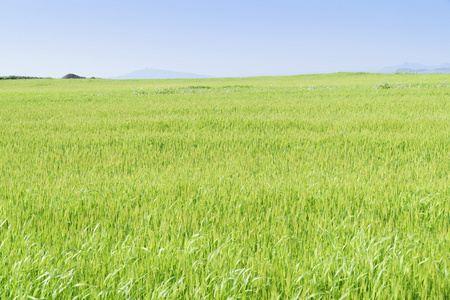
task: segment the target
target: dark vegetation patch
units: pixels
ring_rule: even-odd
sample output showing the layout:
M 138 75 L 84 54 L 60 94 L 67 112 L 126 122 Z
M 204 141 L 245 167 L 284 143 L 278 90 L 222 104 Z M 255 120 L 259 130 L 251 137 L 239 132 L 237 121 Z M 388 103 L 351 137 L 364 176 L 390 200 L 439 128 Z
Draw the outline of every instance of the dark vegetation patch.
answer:
M 209 86 L 189 86 L 186 88 L 191 89 L 211 89 L 211 87 Z
M 87 77 L 83 77 L 75 74 L 70 73 L 62 77 L 62 79 L 84 79 Z
M 0 80 L 8 80 L 25 79 L 53 79 L 50 77 L 40 77 L 24 76 L 20 76 L 13 75 L 9 76 L 0 76 Z

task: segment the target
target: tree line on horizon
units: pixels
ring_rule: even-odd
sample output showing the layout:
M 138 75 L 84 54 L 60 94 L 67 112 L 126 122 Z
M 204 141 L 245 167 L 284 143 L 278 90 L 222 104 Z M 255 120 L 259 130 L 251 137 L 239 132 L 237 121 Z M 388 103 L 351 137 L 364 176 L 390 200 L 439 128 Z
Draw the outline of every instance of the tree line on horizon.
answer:
M 0 80 L 7 80 L 24 79 L 53 79 L 50 77 L 39 77 L 25 76 L 21 76 L 12 75 L 8 76 L 0 76 Z

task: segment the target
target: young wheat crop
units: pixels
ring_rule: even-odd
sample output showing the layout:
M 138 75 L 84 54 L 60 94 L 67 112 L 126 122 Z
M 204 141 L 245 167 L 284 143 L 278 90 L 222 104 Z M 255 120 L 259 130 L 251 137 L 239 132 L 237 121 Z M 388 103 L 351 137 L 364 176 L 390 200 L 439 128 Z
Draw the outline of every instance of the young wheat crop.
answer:
M 450 295 L 450 214 L 450 75 L 380 74 L 331 74 L 306 76 L 227 79 L 129 81 L 95 80 L 23 80 L 0 81 L 0 298 L 37 299 L 129 298 L 264 299 L 448 299 Z

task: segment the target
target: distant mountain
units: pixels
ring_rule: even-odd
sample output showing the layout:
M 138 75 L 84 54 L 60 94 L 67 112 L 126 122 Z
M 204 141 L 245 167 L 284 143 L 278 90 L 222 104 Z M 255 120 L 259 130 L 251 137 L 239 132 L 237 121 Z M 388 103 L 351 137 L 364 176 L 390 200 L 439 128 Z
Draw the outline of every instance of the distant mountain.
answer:
M 402 65 L 383 68 L 380 72 L 383 73 L 392 73 L 403 72 L 401 73 L 408 72 L 414 73 L 416 72 L 420 74 L 441 73 L 450 73 L 450 64 L 448 63 L 443 64 L 436 66 L 426 66 L 414 63 L 406 63 Z
M 115 77 L 109 79 L 179 79 L 200 78 L 214 78 L 211 76 L 203 75 L 191 73 L 179 72 L 164 70 L 147 68 L 145 69 L 139 70 L 123 75 Z

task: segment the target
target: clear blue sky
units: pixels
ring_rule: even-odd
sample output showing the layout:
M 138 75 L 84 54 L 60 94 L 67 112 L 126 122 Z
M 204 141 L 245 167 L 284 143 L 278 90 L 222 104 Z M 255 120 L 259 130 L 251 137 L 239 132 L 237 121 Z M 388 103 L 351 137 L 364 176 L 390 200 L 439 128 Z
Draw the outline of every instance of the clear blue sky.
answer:
M 119 75 L 146 67 L 219 76 L 281 75 L 343 71 L 377 71 L 384 67 L 410 62 L 432 65 L 450 62 L 450 0 L 281 0 L 271 1 L 259 0 L 161 0 L 157 1 L 115 0 L 0 0 L 0 75 L 24 75 L 60 77 L 70 72 L 86 76 L 106 77 Z

